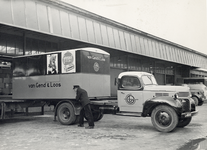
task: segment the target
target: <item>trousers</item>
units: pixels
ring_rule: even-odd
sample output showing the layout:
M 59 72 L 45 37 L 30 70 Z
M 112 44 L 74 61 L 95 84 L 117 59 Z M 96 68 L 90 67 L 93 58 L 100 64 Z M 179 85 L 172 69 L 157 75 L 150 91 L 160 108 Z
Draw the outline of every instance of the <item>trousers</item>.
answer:
M 79 124 L 84 124 L 84 116 L 85 116 L 88 122 L 89 127 L 90 126 L 94 126 L 94 122 L 93 115 L 91 109 L 90 104 L 85 105 L 83 108 L 82 108 L 80 113 Z

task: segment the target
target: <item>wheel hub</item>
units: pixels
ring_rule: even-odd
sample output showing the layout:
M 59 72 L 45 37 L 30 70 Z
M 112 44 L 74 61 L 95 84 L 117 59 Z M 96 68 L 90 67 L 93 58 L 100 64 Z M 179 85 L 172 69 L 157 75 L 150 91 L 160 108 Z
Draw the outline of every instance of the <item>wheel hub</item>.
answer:
M 158 115 L 158 122 L 162 125 L 166 126 L 170 124 L 171 120 L 171 118 L 168 113 L 164 112 L 160 112 Z
M 65 109 L 63 112 L 63 117 L 64 119 L 68 119 L 70 115 L 70 114 L 69 110 Z

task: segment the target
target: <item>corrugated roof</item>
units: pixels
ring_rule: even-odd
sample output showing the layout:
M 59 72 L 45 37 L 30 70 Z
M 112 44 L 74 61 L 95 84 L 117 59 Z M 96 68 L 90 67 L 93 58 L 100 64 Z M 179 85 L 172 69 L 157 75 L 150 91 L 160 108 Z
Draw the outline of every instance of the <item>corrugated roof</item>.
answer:
M 5 1 L 0 1 L 0 14 L 5 14 L 0 16 L 0 23 L 2 24 L 30 30 L 48 34 L 84 42 L 115 49 L 136 54 L 173 62 L 190 66 L 203 68 L 207 69 L 207 55 L 201 53 L 196 51 L 166 40 L 147 33 L 130 27 L 122 24 L 87 11 L 60 1 L 48 0 L 9 0 Z

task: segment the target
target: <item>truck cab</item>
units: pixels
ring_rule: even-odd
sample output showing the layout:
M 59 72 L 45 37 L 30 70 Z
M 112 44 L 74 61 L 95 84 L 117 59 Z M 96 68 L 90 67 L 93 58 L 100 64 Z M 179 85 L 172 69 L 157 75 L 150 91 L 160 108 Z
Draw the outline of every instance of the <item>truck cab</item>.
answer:
M 118 79 L 118 104 L 119 112 L 123 112 L 140 113 L 142 117 L 151 116 L 153 125 L 160 131 L 164 132 L 168 132 L 172 130 L 177 126 L 183 127 L 190 123 L 192 114 L 196 113 L 195 108 L 195 104 L 192 98 L 191 99 L 191 94 L 188 87 L 184 86 L 174 86 L 158 85 L 154 76 L 150 73 L 144 72 L 130 71 L 132 72 L 123 72 L 119 74 Z
M 194 100 L 196 105 L 201 106 L 203 103 L 205 99 L 206 101 L 207 97 L 207 88 L 202 82 L 200 83 L 188 84 L 184 84 L 184 86 L 188 86 L 190 88 L 190 92 L 191 92 L 193 100 Z

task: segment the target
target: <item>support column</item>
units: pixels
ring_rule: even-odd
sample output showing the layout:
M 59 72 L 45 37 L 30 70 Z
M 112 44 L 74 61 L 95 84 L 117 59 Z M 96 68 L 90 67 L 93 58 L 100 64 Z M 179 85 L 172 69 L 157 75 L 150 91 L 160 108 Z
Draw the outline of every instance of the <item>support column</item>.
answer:
M 23 55 L 25 55 L 26 47 L 26 33 L 24 31 L 23 36 Z

